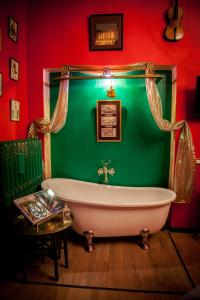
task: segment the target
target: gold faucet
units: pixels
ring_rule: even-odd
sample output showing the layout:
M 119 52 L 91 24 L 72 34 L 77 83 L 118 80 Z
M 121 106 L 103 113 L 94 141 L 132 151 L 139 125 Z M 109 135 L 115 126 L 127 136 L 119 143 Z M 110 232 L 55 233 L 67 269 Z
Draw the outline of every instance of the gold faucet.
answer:
M 108 169 L 108 166 L 111 161 L 109 159 L 109 162 L 105 162 L 102 160 L 103 167 L 98 169 L 97 173 L 98 173 L 99 176 L 103 174 L 104 174 L 104 183 L 106 183 L 107 185 L 108 181 L 108 174 L 112 175 L 112 177 L 114 173 L 115 175 L 115 169 L 113 168 Z

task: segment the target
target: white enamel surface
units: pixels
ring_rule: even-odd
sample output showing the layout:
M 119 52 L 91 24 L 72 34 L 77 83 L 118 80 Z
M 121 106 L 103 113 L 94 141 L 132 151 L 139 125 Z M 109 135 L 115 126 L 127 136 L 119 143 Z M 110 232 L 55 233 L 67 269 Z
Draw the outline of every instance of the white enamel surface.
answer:
M 57 178 L 50 178 L 52 179 L 47 179 L 42 182 L 42 189 L 51 188 L 57 195 L 66 201 L 73 217 L 73 229 L 80 234 L 87 230 L 91 230 L 94 232 L 94 236 L 121 236 L 138 235 L 142 229 L 147 228 L 153 233 L 159 231 L 164 225 L 168 215 L 171 202 L 175 200 L 176 194 L 172 191 L 164 188 L 138 187 L 130 187 L 112 186 L 92 183 L 69 179 Z
M 89 204 L 96 205 L 107 206 L 130 207 L 153 206 L 161 205 L 165 204 L 170 203 L 175 200 L 176 195 L 173 191 L 166 189 L 162 188 L 144 187 L 130 187 L 114 186 L 92 183 L 70 179 L 50 178 L 52 179 L 47 179 L 42 182 L 42 187 L 46 189 L 47 188 L 51 188 L 58 196 L 63 197 L 67 199 L 72 202 Z

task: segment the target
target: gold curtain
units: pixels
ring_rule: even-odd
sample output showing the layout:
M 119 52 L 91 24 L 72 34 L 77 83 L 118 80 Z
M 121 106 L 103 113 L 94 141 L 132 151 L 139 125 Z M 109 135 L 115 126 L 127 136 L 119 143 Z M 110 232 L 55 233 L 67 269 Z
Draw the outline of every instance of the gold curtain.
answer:
M 68 100 L 69 80 L 67 79 L 60 81 L 59 92 L 58 97 L 54 111 L 52 117 L 50 121 L 44 118 L 40 118 L 31 123 L 28 130 L 28 136 L 29 138 L 33 138 L 38 137 L 38 133 L 48 133 L 53 132 L 55 133 L 59 131 L 65 124 L 67 116 L 68 108 Z
M 161 130 L 166 131 L 175 131 L 180 129 L 180 134 L 178 143 L 178 147 L 176 155 L 176 159 L 174 169 L 174 180 L 169 188 L 173 189 L 177 195 L 176 202 L 188 202 L 191 200 L 194 182 L 194 175 L 196 163 L 194 148 L 192 137 L 188 124 L 183 120 L 175 123 L 171 123 L 167 120 L 163 119 L 162 105 L 159 93 L 154 78 L 150 78 L 146 77 L 146 88 L 148 101 L 150 108 L 151 112 L 156 123 Z M 154 71 L 151 65 L 146 69 L 146 76 Z

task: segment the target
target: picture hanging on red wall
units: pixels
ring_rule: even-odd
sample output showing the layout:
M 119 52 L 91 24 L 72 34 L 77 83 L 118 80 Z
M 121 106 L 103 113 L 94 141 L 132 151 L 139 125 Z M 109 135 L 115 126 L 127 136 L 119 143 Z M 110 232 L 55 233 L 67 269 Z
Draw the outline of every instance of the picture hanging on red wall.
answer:
M 19 63 L 16 59 L 12 58 L 10 58 L 9 61 L 9 72 L 10 78 L 16 81 L 20 80 L 19 79 Z
M 15 42 L 19 41 L 18 40 L 18 24 L 14 19 L 13 17 L 9 16 L 8 19 L 8 35 L 11 40 Z
M 2 36 L 1 27 L 0 30 L 0 52 L 2 49 Z
M 10 102 L 10 117 L 12 121 L 19 121 L 20 119 L 20 102 L 16 100 L 13 100 L 13 98 Z
M 90 50 L 122 50 L 123 48 L 123 14 L 106 14 L 104 15 L 91 15 L 90 18 L 89 30 L 90 34 Z
M 3 96 L 3 82 L 2 73 L 0 73 L 0 96 Z

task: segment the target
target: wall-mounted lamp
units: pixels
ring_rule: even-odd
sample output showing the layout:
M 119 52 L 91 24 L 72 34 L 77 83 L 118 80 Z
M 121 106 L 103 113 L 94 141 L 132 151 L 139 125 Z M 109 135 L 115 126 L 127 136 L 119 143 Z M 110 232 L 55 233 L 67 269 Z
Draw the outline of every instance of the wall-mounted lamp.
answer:
M 116 95 L 114 88 L 112 86 L 112 79 L 109 80 L 111 80 L 110 87 L 107 91 L 107 96 L 110 97 L 115 97 Z M 112 77 L 111 72 L 109 68 L 104 68 L 103 71 L 103 77 L 106 78 L 110 78 Z
M 115 89 L 111 86 L 113 85 L 111 85 L 107 92 L 107 96 L 110 97 L 115 97 L 116 96 Z
M 103 71 L 103 77 L 107 78 L 111 77 L 111 74 L 110 69 L 106 68 L 104 68 Z
M 110 79 L 111 83 L 110 81 L 110 87 L 107 92 L 107 96 L 110 97 L 115 97 L 116 95 L 115 90 L 112 85 L 112 79 Z

